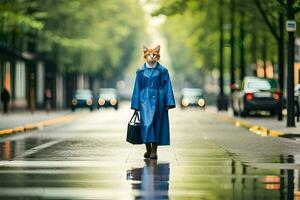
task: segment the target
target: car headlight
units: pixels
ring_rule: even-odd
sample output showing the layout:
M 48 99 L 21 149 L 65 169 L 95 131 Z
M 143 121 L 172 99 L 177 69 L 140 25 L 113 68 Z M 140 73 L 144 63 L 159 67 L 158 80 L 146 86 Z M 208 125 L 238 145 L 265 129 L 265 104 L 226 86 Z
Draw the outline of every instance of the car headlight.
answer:
M 102 106 L 105 104 L 105 100 L 103 98 L 99 98 L 98 103 L 101 107 Z
M 186 99 L 183 99 L 182 102 L 181 102 L 184 107 L 186 107 L 190 104 L 189 103 Z
M 113 98 L 110 100 L 110 104 L 113 106 L 117 104 L 117 99 Z
M 91 106 L 93 102 L 92 99 L 87 99 L 86 102 L 86 104 L 90 106 L 90 104 Z
M 71 102 L 73 106 L 77 105 L 77 100 L 76 99 L 72 99 L 72 102 Z
M 200 107 L 204 107 L 205 105 L 205 100 L 201 98 L 201 99 L 198 100 L 198 104 Z

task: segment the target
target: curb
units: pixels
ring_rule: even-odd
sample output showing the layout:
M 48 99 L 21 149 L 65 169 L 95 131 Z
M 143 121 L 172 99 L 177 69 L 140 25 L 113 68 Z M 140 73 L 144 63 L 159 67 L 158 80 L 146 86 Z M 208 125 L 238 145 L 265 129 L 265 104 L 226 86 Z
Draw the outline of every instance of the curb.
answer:
M 225 114 L 221 114 L 219 117 L 225 121 L 229 122 L 233 124 L 238 127 L 243 127 L 247 129 L 251 132 L 258 135 L 263 136 L 280 137 L 285 137 L 286 135 L 281 131 L 269 129 L 262 126 L 255 125 L 243 120 L 237 119 L 233 117 L 231 117 Z
M 71 121 L 78 117 L 78 115 L 71 114 L 67 114 L 56 118 L 42 121 L 36 123 L 32 123 L 26 124 L 22 126 L 18 126 L 13 128 L 4 129 L 0 129 L 0 136 L 17 133 L 28 131 L 36 130 L 38 129 L 40 130 L 48 126 L 64 123 Z

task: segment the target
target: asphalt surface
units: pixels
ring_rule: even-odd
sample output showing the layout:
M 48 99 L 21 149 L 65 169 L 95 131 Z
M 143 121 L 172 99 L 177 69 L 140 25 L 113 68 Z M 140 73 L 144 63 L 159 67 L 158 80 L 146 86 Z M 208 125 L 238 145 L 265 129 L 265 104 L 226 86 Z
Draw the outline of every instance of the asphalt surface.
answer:
M 128 104 L 123 104 L 118 111 L 111 109 L 105 109 L 93 112 L 86 110 L 79 111 L 74 114 L 81 116 L 65 123 L 47 127 L 42 130 L 11 135 L 0 138 L 0 199 L 10 200 L 15 199 L 141 199 L 197 199 L 214 200 L 234 199 L 281 200 L 297 198 L 299 188 L 300 150 L 300 142 L 283 138 L 263 137 L 250 133 L 247 129 L 235 126 L 221 119 L 216 113 L 194 109 L 182 110 L 178 108 L 170 111 L 171 131 L 171 145 L 158 148 L 158 160 L 143 160 L 144 147 L 140 145 L 134 146 L 125 142 L 125 135 L 127 123 L 132 113 L 129 109 Z

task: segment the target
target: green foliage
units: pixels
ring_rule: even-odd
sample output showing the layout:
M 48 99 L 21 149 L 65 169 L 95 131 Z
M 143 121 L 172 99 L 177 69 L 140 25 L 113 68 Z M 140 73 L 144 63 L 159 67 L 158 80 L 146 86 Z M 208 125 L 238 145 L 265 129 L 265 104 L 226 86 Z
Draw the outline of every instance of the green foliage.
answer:
M 21 33 L 25 38 L 29 35 L 36 45 L 35 52 L 47 55 L 47 58 L 56 61 L 62 71 L 79 72 L 94 74 L 99 74 L 104 78 L 109 79 L 115 77 L 117 73 L 122 73 L 132 59 L 132 54 L 137 46 L 141 34 L 143 34 L 144 26 L 144 21 L 143 12 L 138 0 L 124 0 L 120 1 L 102 0 L 29 0 L 0 0 L 0 25 L 4 23 L 6 28 L 1 31 L 9 33 L 16 31 L 16 29 L 22 30 Z
M 17 29 L 20 31 L 25 32 L 31 29 L 36 30 L 40 30 L 44 28 L 44 24 L 38 20 L 46 15 L 46 13 L 42 12 L 29 12 L 27 11 L 35 9 L 36 5 L 35 4 L 31 2 L 27 2 L 24 0 L 12 0 L 10 1 L 0 1 L 0 21 L 3 25 L 2 30 L 8 32 Z
M 76 71 L 80 71 L 86 73 L 102 72 L 102 76 L 107 78 L 111 77 L 116 73 L 126 67 L 131 58 L 132 48 L 136 47 L 135 39 L 138 38 L 143 29 L 143 15 L 140 7 L 136 0 L 111 1 L 107 0 L 100 0 L 96 1 L 88 0 L 83 1 L 75 0 L 64 0 L 62 1 L 49 1 L 49 3 L 43 3 L 44 9 L 49 11 L 49 18 L 45 21 L 46 27 L 44 37 L 49 41 L 48 44 L 57 44 L 62 52 L 66 52 L 60 58 L 60 62 L 65 70 Z M 75 62 L 71 62 L 67 57 L 72 57 Z M 71 55 L 65 55 L 66 53 Z M 125 58 L 126 62 L 123 61 Z
M 173 63 L 172 64 L 179 73 L 184 73 L 186 80 L 193 80 L 193 74 L 200 69 L 202 71 L 210 71 L 219 66 L 219 33 L 220 29 L 219 24 L 219 0 L 163 0 L 158 2 L 160 3 L 160 8 L 153 12 L 153 16 L 162 15 L 166 15 L 167 19 L 164 26 L 164 31 L 167 36 L 169 47 Z M 245 49 L 245 62 L 248 73 L 252 73 L 250 68 L 251 64 L 263 59 L 263 49 L 265 45 L 267 50 L 266 60 L 270 61 L 275 65 L 278 61 L 278 52 L 277 39 L 266 24 L 254 0 L 235 0 L 235 24 L 234 28 L 235 42 L 235 60 L 236 72 L 239 71 L 240 47 L 243 42 Z M 274 0 L 258 0 L 265 10 L 268 17 L 275 29 L 279 35 L 278 17 L 280 13 L 286 14 L 286 1 Z M 224 22 L 225 50 L 225 73 L 229 73 L 230 59 L 229 49 L 230 31 L 231 0 L 224 0 L 224 4 L 223 8 L 224 12 L 223 19 Z M 243 24 L 244 24 L 245 36 L 244 41 L 240 40 L 240 36 L 241 10 L 245 13 Z M 299 6 L 299 0 L 294 3 L 295 13 Z M 300 18 L 299 14 L 296 14 L 296 22 Z M 299 28 L 296 35 L 299 35 Z M 184 72 L 181 70 L 184 65 Z
M 177 73 L 182 74 L 187 81 L 188 79 L 191 84 L 196 85 L 199 83 L 199 74 L 204 71 L 210 71 L 218 66 L 219 38 L 217 12 L 215 2 L 206 0 L 202 1 L 190 0 L 191 1 L 171 0 L 165 0 L 160 2 L 162 7 L 153 13 L 154 16 L 161 14 L 167 15 L 168 17 L 163 28 L 165 34 L 167 39 L 172 59 L 172 65 Z
M 163 14 L 167 16 L 171 16 L 175 14 L 182 13 L 180 14 L 184 13 L 187 8 L 187 5 L 188 1 L 184 0 L 169 0 L 167 1 L 161 1 L 161 8 L 157 9 L 159 10 L 154 11 L 152 15 L 155 16 L 160 15 L 158 14 Z

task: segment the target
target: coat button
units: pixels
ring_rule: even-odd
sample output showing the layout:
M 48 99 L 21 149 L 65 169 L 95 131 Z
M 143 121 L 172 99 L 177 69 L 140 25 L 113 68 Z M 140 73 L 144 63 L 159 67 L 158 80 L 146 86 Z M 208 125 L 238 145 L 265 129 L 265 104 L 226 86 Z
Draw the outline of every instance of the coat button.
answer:
M 152 97 L 155 98 L 155 96 Z

